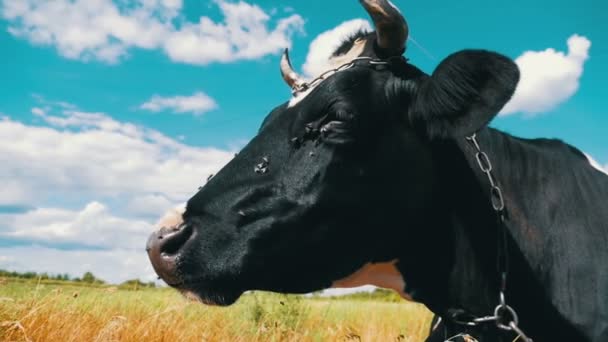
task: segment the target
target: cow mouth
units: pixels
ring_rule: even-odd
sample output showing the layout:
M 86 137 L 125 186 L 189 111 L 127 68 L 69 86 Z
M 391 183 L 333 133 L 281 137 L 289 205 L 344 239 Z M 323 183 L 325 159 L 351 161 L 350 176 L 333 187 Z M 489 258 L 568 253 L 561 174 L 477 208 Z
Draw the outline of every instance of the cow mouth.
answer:
M 149 237 L 146 247 L 147 252 L 153 267 L 160 279 L 164 280 L 166 284 L 180 291 L 188 298 L 208 305 L 227 306 L 235 303 L 243 292 L 230 285 L 235 283 L 226 279 L 222 281 L 214 281 L 204 277 L 198 278 L 188 277 L 192 272 L 185 271 L 181 268 L 187 249 L 198 236 L 192 224 L 183 223 L 178 226 L 161 228 Z
M 176 285 L 171 285 L 184 295 L 189 300 L 211 306 L 218 306 L 223 307 L 232 305 L 240 298 L 243 293 L 243 291 L 229 289 L 213 290 L 201 287 L 201 284 L 195 282 L 188 284 L 184 283 Z

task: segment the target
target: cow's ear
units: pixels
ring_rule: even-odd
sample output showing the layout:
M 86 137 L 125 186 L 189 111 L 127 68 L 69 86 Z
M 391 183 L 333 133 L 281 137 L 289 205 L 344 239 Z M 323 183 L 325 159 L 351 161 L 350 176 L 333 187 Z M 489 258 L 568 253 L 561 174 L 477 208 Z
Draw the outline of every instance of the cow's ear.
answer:
M 496 53 L 480 50 L 464 50 L 451 55 L 441 62 L 432 75 L 421 80 L 418 86 L 418 90 L 410 107 L 409 116 L 412 123 L 417 127 L 423 130 L 430 139 L 460 137 L 472 134 L 485 126 L 493 119 L 512 96 L 519 80 L 519 70 L 516 64 L 509 58 Z

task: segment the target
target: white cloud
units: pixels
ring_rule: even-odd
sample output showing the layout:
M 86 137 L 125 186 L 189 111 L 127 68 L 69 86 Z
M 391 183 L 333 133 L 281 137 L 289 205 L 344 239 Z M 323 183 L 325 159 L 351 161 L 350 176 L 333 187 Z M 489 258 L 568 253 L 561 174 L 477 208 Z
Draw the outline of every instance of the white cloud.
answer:
M 73 104 L 67 102 L 61 101 L 51 101 L 47 99 L 43 96 L 39 94 L 35 94 L 32 94 L 32 98 L 38 103 L 41 105 L 44 105 L 44 108 L 38 108 L 41 109 L 45 114 L 50 108 L 54 107 L 58 107 L 64 109 L 70 109 L 74 110 L 78 108 Z M 37 116 L 39 114 L 33 113 Z
M 296 14 L 280 19 L 273 30 L 268 29 L 267 24 L 270 18 L 260 7 L 243 2 L 234 3 L 218 0 L 217 2 L 226 20 L 222 23 L 216 23 L 208 17 L 201 17 L 198 23 L 184 23 L 180 29 L 170 33 L 164 42 L 164 49 L 172 60 L 182 62 L 202 65 L 214 62 L 229 62 L 237 60 L 245 60 L 256 59 L 268 54 L 277 54 L 283 49 L 291 46 L 291 37 L 294 33 L 303 31 L 304 20 Z
M 330 68 L 329 60 L 332 54 L 344 40 L 358 31 L 361 30 L 373 31 L 372 27 L 368 21 L 363 19 L 355 19 L 344 22 L 332 29 L 322 33 L 311 42 L 306 60 L 303 66 L 303 71 L 307 77 L 314 77 L 322 73 Z
M 574 34 L 567 40 L 568 52 L 566 53 L 550 48 L 543 51 L 527 51 L 517 58 L 516 62 L 521 72 L 521 79 L 513 98 L 503 109 L 501 115 L 507 115 L 517 113 L 535 114 L 550 111 L 573 96 L 579 88 L 579 82 L 583 73 L 585 61 L 588 60 L 591 43 L 587 38 Z
M 608 175 L 608 164 L 604 166 L 603 166 L 596 160 L 590 155 L 586 153 L 584 153 L 587 158 L 592 166 L 598 170 Z
M 117 283 L 136 278 L 146 281 L 154 281 L 156 277 L 143 247 L 137 250 L 133 249 L 95 250 L 62 250 L 39 246 L 22 246 L 18 247 L 0 247 L 0 259 L 3 269 L 25 272 L 26 271 L 47 272 L 51 274 L 62 274 L 67 273 L 74 277 L 81 277 L 85 272 L 90 271 L 96 276 L 106 281 Z
M 198 186 L 203 184 L 208 175 L 216 172 L 233 157 L 234 151 L 226 151 L 213 148 L 202 148 L 189 146 L 155 131 L 127 123 L 119 122 L 103 113 L 90 113 L 68 109 L 61 109 L 61 115 L 44 114 L 38 117 L 50 126 L 27 125 L 6 117 L 0 120 L 0 178 L 4 191 L 0 192 L 0 203 L 23 204 L 39 207 L 54 200 L 95 201 L 105 198 L 133 198 L 157 194 L 175 203 L 182 202 L 195 192 Z
M 120 218 L 112 215 L 106 206 L 98 202 L 91 202 L 81 210 L 73 210 L 50 208 L 37 208 L 26 213 L 1 215 L 2 223 L 0 230 L 0 237 L 10 238 L 54 245 L 69 244 L 94 248 L 114 249 L 118 248 L 138 250 L 142 251 L 147 237 L 153 230 L 153 225 L 148 222 L 140 220 Z
M 31 109 L 31 113 L 38 116 L 44 116 L 46 112 L 44 109 L 37 107 L 35 107 Z
M 359 286 L 361 287 L 347 288 L 332 288 L 324 290 L 320 293 L 320 296 L 325 297 L 338 296 L 342 296 L 351 294 L 364 292 L 365 293 L 371 293 L 375 291 L 377 287 L 370 285 Z
M 111 0 L 84 0 L 80 1 L 62 0 L 51 1 L 41 0 L 3 0 L 1 10 L 2 16 L 10 22 L 8 31 L 15 36 L 24 38 L 36 45 L 48 45 L 56 47 L 59 53 L 66 58 L 84 60 L 97 60 L 109 63 L 117 63 L 126 56 L 131 49 L 162 50 L 175 62 L 202 64 L 259 58 L 266 55 L 279 53 L 282 48 L 290 46 L 292 34 L 303 30 L 304 20 L 297 14 L 278 19 L 275 28 L 269 27 L 270 16 L 259 7 L 242 1 L 234 3 L 223 0 L 214 1 L 219 7 L 224 17 L 224 22 L 216 22 L 202 15 L 197 22 L 188 22 L 181 13 L 182 0 L 136 0 L 128 6 L 121 1 Z
M 75 277 L 89 270 L 107 281 L 118 282 L 138 277 L 147 280 L 154 280 L 154 275 L 144 250 L 145 243 L 157 219 L 169 209 L 185 202 L 202 185 L 209 174 L 216 172 L 235 155 L 233 151 L 188 146 L 157 131 L 118 121 L 103 113 L 85 112 L 70 104 L 40 100 L 43 106 L 31 109 L 35 118 L 45 123 L 36 125 L 25 124 L 5 116 L 0 118 L 0 178 L 0 205 L 26 205 L 34 209 L 24 212 L 0 214 L 0 240 L 18 242 L 20 247 L 0 248 L 2 268 L 24 271 L 28 270 L 56 273 L 69 273 Z
M 154 218 L 158 218 L 159 215 L 175 205 L 175 203 L 171 201 L 163 195 L 155 194 L 146 195 L 130 198 L 126 205 L 127 211 L 132 214 L 138 216 Z
M 27 204 L 31 200 L 32 194 L 31 190 L 26 187 L 18 180 L 5 178 L 2 186 L 2 190 L 0 193 L 0 205 L 22 205 Z M 2 158 L 0 155 L 0 161 Z
M 149 100 L 140 106 L 140 109 L 156 112 L 167 110 L 169 110 L 175 113 L 192 113 L 196 115 L 201 115 L 206 112 L 216 109 L 218 106 L 214 99 L 213 99 L 204 93 L 199 91 L 190 96 L 182 96 L 164 97 L 157 95 L 155 95 Z

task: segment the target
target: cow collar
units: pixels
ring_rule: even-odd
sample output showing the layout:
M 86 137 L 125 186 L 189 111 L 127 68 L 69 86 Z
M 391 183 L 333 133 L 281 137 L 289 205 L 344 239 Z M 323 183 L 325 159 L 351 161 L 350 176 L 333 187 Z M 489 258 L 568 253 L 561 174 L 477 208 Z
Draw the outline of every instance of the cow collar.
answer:
M 515 310 L 507 304 L 505 293 L 507 288 L 507 281 L 509 268 L 508 251 L 507 229 L 505 225 L 505 202 L 503 194 L 498 182 L 493 173 L 493 166 L 487 153 L 482 150 L 475 134 L 466 137 L 466 141 L 473 147 L 477 163 L 480 169 L 487 177 L 490 188 L 490 194 L 492 207 L 496 215 L 499 232 L 499 238 L 497 258 L 498 270 L 500 278 L 499 299 L 499 303 L 494 310 L 493 314 L 482 317 L 478 317 L 468 314 L 465 310 L 459 309 L 452 309 L 448 310 L 449 317 L 447 317 L 452 323 L 468 327 L 477 327 L 483 324 L 490 323 L 494 323 L 498 329 L 514 333 L 524 342 L 534 342 L 519 327 L 519 319 Z
M 358 57 L 353 59 L 349 62 L 341 65 L 336 68 L 328 70 L 324 72 L 313 80 L 306 82 L 299 82 L 294 84 L 292 88 L 292 95 L 296 96 L 300 94 L 311 90 L 328 78 L 341 71 L 347 70 L 358 65 L 365 65 L 376 68 L 383 68 L 402 63 L 407 63 L 408 59 L 400 55 L 398 56 L 394 56 L 382 59 L 369 57 Z

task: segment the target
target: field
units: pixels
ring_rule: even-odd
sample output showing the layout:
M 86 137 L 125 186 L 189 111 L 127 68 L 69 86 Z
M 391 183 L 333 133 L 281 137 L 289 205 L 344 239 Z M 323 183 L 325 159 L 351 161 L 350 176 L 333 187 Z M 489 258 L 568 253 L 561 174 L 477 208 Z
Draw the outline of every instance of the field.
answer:
M 86 286 L 68 282 L 25 281 L 20 279 L 0 278 L 0 341 L 181 341 L 406 341 L 421 341 L 426 336 L 432 315 L 421 306 L 396 299 L 395 295 L 357 295 L 339 299 L 293 296 L 256 292 L 244 295 L 238 303 L 228 308 L 216 308 L 190 302 L 174 291 L 166 288 L 152 289 L 128 289 L 106 286 Z

